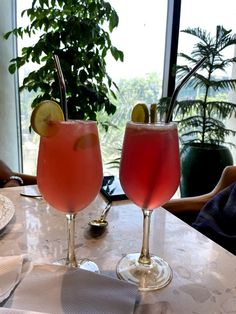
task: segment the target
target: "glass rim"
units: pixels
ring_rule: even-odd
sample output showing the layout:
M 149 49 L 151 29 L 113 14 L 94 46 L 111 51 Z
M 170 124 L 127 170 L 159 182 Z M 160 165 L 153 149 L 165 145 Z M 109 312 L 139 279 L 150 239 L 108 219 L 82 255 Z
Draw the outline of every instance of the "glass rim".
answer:
M 131 121 L 127 121 L 126 125 L 145 127 L 149 128 L 161 126 L 162 127 L 177 127 L 177 123 L 172 121 L 166 123 L 165 121 L 158 121 L 154 123 L 148 122 L 149 123 L 141 122 L 136 122 L 129 120 Z
M 67 120 L 51 121 L 52 123 L 65 124 L 70 124 L 68 123 L 74 124 L 72 123 L 76 124 L 80 123 L 89 124 L 97 124 L 97 121 L 93 120 L 83 120 L 77 119 L 79 120 L 73 119 L 69 119 Z

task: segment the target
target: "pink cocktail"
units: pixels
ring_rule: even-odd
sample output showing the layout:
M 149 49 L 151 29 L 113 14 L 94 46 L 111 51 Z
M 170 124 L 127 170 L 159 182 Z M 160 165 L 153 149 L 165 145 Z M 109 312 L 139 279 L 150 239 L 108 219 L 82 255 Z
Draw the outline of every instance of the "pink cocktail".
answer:
M 179 149 L 177 126 L 173 123 L 161 123 L 149 124 L 128 122 L 126 126 L 120 166 L 120 179 L 122 187 L 129 199 L 142 208 L 144 216 L 144 228 L 143 243 L 141 253 L 128 254 L 119 262 L 117 270 L 118 276 L 123 279 L 133 282 L 139 285 L 139 290 L 151 290 L 158 289 L 169 283 L 172 277 L 172 272 L 167 262 L 155 256 L 149 254 L 149 231 L 151 214 L 153 209 L 162 205 L 170 199 L 176 191 L 178 187 L 180 178 L 180 172 Z
M 179 160 L 179 151 L 177 129 L 172 123 L 168 127 L 164 124 L 139 124 L 131 122 L 127 124 L 123 147 L 120 169 L 120 178 L 122 186 L 130 200 L 139 206 L 146 209 L 153 209 L 163 204 L 169 200 L 175 192 L 179 184 L 180 171 Z
M 103 175 L 102 170 L 102 164 L 98 134 L 96 122 L 90 121 L 63 121 L 61 122 L 52 122 L 51 128 L 53 128 L 52 136 L 48 137 L 41 137 L 39 150 L 37 170 L 37 181 L 40 191 L 47 202 L 56 209 L 66 213 L 68 224 L 69 235 L 68 254 L 66 264 L 70 266 L 77 266 L 77 262 L 74 250 L 74 223 L 76 213 L 89 205 L 97 195 L 101 187 Z

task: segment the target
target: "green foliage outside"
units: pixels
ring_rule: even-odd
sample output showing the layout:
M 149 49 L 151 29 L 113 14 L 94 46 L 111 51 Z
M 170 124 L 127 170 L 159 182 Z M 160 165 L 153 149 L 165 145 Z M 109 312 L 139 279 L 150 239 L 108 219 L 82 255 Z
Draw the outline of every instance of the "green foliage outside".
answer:
M 116 97 L 116 84 L 109 75 L 106 70 L 106 58 L 107 54 L 111 54 L 116 61 L 123 61 L 123 53 L 113 45 L 110 38 L 110 34 L 114 28 L 118 26 L 119 20 L 117 13 L 108 2 L 101 0 L 33 0 L 31 8 L 27 9 L 22 12 L 22 18 L 26 15 L 30 18 L 30 24 L 25 27 L 19 27 L 9 31 L 4 37 L 7 39 L 11 34 L 21 38 L 25 37 L 39 36 L 38 40 L 34 45 L 22 48 L 21 56 L 12 59 L 8 70 L 12 73 L 29 62 L 38 65 L 38 69 L 32 71 L 24 79 L 19 91 L 26 90 L 37 93 L 32 102 L 32 108 L 41 100 L 46 99 L 53 99 L 60 102 L 60 93 L 57 76 L 55 69 L 53 57 L 54 54 L 58 55 L 60 60 L 66 84 L 69 118 L 76 119 L 89 119 L 96 120 L 98 112 L 104 109 L 108 115 L 114 114 L 116 108 L 111 99 Z
M 143 102 L 149 105 L 155 102 L 159 99 L 160 95 L 161 87 L 161 80 L 156 73 L 149 73 L 142 77 L 138 77 L 131 79 L 122 79 L 117 83 L 119 90 L 116 103 L 117 108 L 117 112 L 111 117 L 110 121 L 113 126 L 106 135 L 102 130 L 101 133 L 102 146 L 104 149 L 104 154 L 105 158 L 108 162 L 111 162 L 110 166 L 113 167 L 113 166 L 118 167 L 123 138 L 126 122 L 130 120 L 131 114 L 132 109 L 137 102 Z
M 116 113 L 110 117 L 110 122 L 111 126 L 107 134 L 101 127 L 100 132 L 101 145 L 104 159 L 108 164 L 107 168 L 117 168 L 120 159 L 120 155 L 122 144 L 125 126 L 127 121 L 131 120 L 131 113 L 132 109 L 137 102 L 143 102 L 149 105 L 153 103 L 157 102 L 160 97 L 161 87 L 161 78 L 155 73 L 148 73 L 142 77 L 137 77 L 130 79 L 120 79 L 117 83 L 119 90 L 117 94 L 117 99 L 115 103 L 117 108 Z M 105 113 L 99 112 L 99 120 L 106 120 L 107 118 Z
M 97 116 L 98 120 L 102 122 L 99 126 L 99 130 L 101 146 L 104 164 L 104 169 L 114 174 L 118 174 L 118 168 L 120 157 L 120 152 L 122 145 L 124 130 L 127 121 L 130 120 L 132 108 L 136 102 L 143 102 L 150 104 L 157 101 L 160 97 L 161 85 L 161 78 L 155 73 L 149 73 L 144 76 L 128 79 L 120 79 L 117 83 L 119 90 L 115 104 L 117 106 L 117 110 L 115 114 L 109 117 L 109 121 L 110 127 L 108 133 L 104 127 L 108 119 L 108 114 L 103 110 L 99 112 Z M 32 143 L 37 144 L 34 146 L 38 146 L 37 142 L 39 138 L 38 135 L 33 132 L 29 133 L 29 124 L 31 111 L 29 109 L 31 103 L 35 96 L 34 92 L 29 93 L 26 89 L 21 93 L 22 119 L 22 133 L 25 140 L 25 154 L 27 159 L 32 152 L 27 150 L 28 145 L 32 146 Z M 36 166 L 36 162 L 31 161 L 32 165 Z M 31 174 L 35 174 L 33 169 Z

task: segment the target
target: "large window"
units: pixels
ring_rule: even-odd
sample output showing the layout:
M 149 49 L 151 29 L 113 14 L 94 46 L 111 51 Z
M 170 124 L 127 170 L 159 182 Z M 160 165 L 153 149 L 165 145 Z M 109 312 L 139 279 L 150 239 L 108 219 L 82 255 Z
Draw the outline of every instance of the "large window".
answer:
M 25 173 L 36 175 L 36 165 L 37 159 L 39 138 L 38 135 L 33 132 L 34 131 L 30 132 L 30 126 L 31 104 L 32 99 L 33 101 L 34 94 L 27 91 L 23 91 L 20 95 L 21 118 L 22 140 L 23 169 Z M 25 1 L 19 0 L 17 2 L 17 26 L 27 27 L 29 21 L 26 15 L 26 13 L 22 19 L 21 14 L 23 10 L 29 8 L 29 3 Z M 26 37 L 22 39 L 18 38 L 18 53 L 20 56 L 22 48 L 30 45 L 35 42 L 36 38 L 28 38 Z M 19 85 L 21 85 L 25 76 L 30 72 L 35 65 L 29 64 L 19 69 Z
M 133 0 L 129 1 L 125 0 L 112 0 L 111 3 L 117 10 L 120 20 L 119 26 L 112 35 L 112 39 L 116 46 L 124 52 L 124 63 L 108 60 L 108 71 L 115 80 L 119 88 L 117 103 L 117 111 L 111 119 L 116 128 L 111 127 L 108 133 L 100 132 L 104 159 L 105 163 L 105 171 L 117 174 L 118 167 L 111 168 L 114 164 L 110 162 L 117 158 L 119 159 L 125 123 L 130 119 L 131 111 L 135 103 L 140 102 L 144 102 L 148 104 L 155 103 L 161 95 L 165 44 L 165 30 L 166 24 L 167 4 L 165 0 L 158 1 L 154 0 Z
M 114 164 L 110 162 L 119 157 L 125 123 L 130 117 L 131 109 L 135 103 L 141 101 L 150 104 L 156 102 L 161 94 L 164 57 L 167 2 L 166 0 L 129 0 L 112 0 L 110 2 L 117 11 L 120 20 L 118 28 L 114 30 L 112 37 L 113 43 L 124 52 L 124 62 L 115 62 L 109 57 L 107 61 L 107 69 L 109 74 L 116 82 L 120 89 L 117 101 L 117 113 L 111 118 L 111 122 L 116 126 L 111 128 L 106 132 L 100 128 L 100 134 L 105 173 L 117 173 L 117 167 L 111 168 Z M 30 103 L 33 96 L 26 92 L 21 95 L 22 124 L 23 146 L 23 168 L 25 172 L 35 174 L 38 145 L 38 135 L 29 132 L 30 111 L 31 113 Z M 18 25 L 21 26 L 28 23 L 27 19 L 22 20 L 20 14 L 22 10 L 29 7 L 29 2 L 18 0 Z M 32 64 L 20 70 L 20 80 L 22 80 L 27 71 L 32 70 Z M 19 54 L 23 46 L 31 43 L 25 39 L 19 42 Z
M 149 104 L 156 102 L 161 95 L 162 89 L 162 80 L 165 52 L 165 43 L 167 10 L 168 2 L 174 4 L 179 3 L 180 0 L 175 2 L 164 0 L 110 0 L 110 3 L 114 6 L 118 13 L 120 21 L 118 28 L 114 30 L 112 37 L 113 43 L 124 52 L 124 62 L 115 62 L 109 57 L 107 61 L 107 68 L 108 72 L 118 85 L 120 90 L 116 104 L 117 106 L 117 113 L 111 118 L 111 122 L 117 127 L 111 127 L 107 133 L 101 129 L 100 133 L 105 173 L 117 173 L 117 168 L 112 169 L 109 163 L 119 156 L 122 141 L 125 122 L 130 118 L 130 113 L 133 105 L 137 102 L 145 102 Z M 197 1 L 191 0 L 181 0 L 181 7 L 180 30 L 189 27 L 201 27 L 211 32 L 215 31 L 216 25 L 221 25 L 236 32 L 235 20 L 236 12 L 236 4 L 235 0 L 225 0 L 223 7 L 221 0 L 201 0 Z M 25 92 L 21 94 L 22 128 L 23 144 L 23 171 L 35 174 L 38 143 L 38 136 L 29 132 L 30 108 L 30 103 L 33 96 Z M 187 35 L 180 32 L 178 51 L 190 53 L 195 40 L 187 37 Z M 24 25 L 28 23 L 27 19 L 22 20 L 20 14 L 22 10 L 30 6 L 29 2 L 18 0 L 18 26 Z M 30 41 L 25 39 L 18 42 L 19 52 L 23 46 L 30 44 Z M 21 81 L 32 65 L 20 70 L 20 79 Z M 226 75 L 236 77 L 236 66 L 234 70 L 229 68 Z M 235 122 L 235 118 L 225 122 L 229 127 L 234 128 Z M 232 50 L 225 52 L 232 56 L 236 52 Z M 235 93 L 228 96 L 236 102 Z M 236 141 L 235 138 L 229 140 Z

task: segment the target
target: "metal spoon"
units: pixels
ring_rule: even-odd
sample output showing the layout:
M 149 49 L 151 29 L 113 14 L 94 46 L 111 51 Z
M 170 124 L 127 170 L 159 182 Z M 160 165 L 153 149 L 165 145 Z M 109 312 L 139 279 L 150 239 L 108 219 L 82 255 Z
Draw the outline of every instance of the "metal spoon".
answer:
M 20 195 L 27 197 L 38 198 L 42 198 L 42 196 L 39 191 L 37 187 L 38 186 L 24 186 L 21 192 L 20 191 Z
M 106 206 L 102 212 L 102 213 L 99 219 L 95 219 L 89 222 L 89 225 L 93 227 L 105 228 L 108 224 L 109 223 L 105 220 L 108 213 L 111 207 L 112 203 L 110 201 Z

